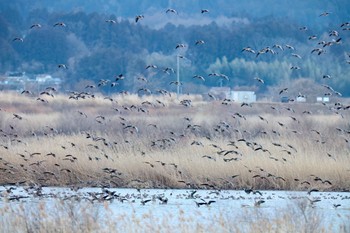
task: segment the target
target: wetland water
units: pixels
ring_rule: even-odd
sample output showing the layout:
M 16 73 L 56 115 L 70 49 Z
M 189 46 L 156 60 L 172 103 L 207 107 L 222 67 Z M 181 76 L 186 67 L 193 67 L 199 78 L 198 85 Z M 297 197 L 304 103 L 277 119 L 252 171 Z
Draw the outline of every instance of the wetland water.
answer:
M 96 211 L 101 216 L 107 216 L 111 219 L 117 219 L 125 221 L 134 221 L 151 229 L 161 229 L 163 224 L 178 226 L 186 223 L 186 230 L 198 230 L 199 226 L 212 229 L 219 221 L 229 221 L 233 224 L 240 224 L 239 229 L 244 231 L 244 226 L 263 218 L 268 222 L 281 217 L 285 213 L 291 214 L 292 218 L 301 218 L 308 217 L 312 219 L 318 217 L 322 226 L 327 229 L 331 229 L 335 231 L 342 226 L 350 227 L 350 193 L 344 192 L 311 192 L 277 191 L 262 191 L 254 193 L 248 193 L 244 191 L 222 190 L 195 190 L 191 189 L 185 190 L 157 189 L 119 189 L 85 188 L 74 190 L 67 188 L 46 187 L 42 188 L 28 188 L 7 186 L 0 188 L 1 197 L 0 208 L 3 209 L 7 206 L 20 206 L 32 207 L 40 203 L 45 205 L 55 213 L 57 202 L 69 202 L 78 205 L 84 203 L 89 204 L 90 212 Z M 262 200 L 265 202 L 259 204 L 255 204 Z M 5 212 L 4 219 L 7 217 Z

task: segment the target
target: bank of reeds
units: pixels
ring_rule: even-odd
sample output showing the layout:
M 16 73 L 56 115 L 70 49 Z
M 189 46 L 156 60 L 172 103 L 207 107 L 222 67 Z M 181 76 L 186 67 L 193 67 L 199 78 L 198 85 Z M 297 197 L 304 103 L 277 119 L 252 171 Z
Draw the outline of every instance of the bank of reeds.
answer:
M 193 217 L 193 213 L 188 210 L 181 207 L 172 207 L 173 209 L 166 214 L 158 216 L 151 211 L 140 214 L 131 210 L 133 207 L 113 207 L 109 202 L 99 203 L 93 203 L 85 201 L 52 199 L 47 200 L 49 201 L 4 203 L 0 207 L 0 233 L 11 232 L 61 233 L 82 232 L 86 233 L 95 232 L 181 232 L 260 232 L 305 232 L 309 233 L 320 232 L 333 232 L 346 233 L 350 232 L 350 226 L 348 221 L 336 223 L 336 226 L 324 222 L 325 217 L 316 209 L 310 207 L 306 200 L 300 200 L 292 203 L 287 207 L 277 209 L 274 213 L 270 213 L 262 208 L 241 209 L 239 214 L 233 216 L 227 211 L 223 210 L 216 214 L 204 211 L 193 211 L 197 217 Z
M 213 101 L 209 102 L 202 100 L 200 96 L 182 96 L 178 99 L 174 96 L 155 96 L 117 95 L 106 98 L 101 95 L 75 100 L 66 95 L 59 95 L 43 97 L 47 102 L 42 101 L 33 96 L 26 96 L 10 92 L 0 94 L 0 175 L 0 184 L 15 183 L 26 184 L 95 186 L 106 185 L 113 187 L 149 187 L 241 189 L 249 187 L 261 189 L 307 190 L 313 188 L 326 191 L 350 189 L 350 169 L 349 138 L 350 133 L 349 114 L 346 102 L 340 104 L 274 103 L 253 103 L 251 107 L 232 102 Z

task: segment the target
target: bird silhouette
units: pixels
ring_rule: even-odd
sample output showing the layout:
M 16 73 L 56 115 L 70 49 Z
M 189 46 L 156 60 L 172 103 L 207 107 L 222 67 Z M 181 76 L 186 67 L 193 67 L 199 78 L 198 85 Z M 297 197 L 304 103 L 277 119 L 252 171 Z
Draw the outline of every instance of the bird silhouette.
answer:
M 19 41 L 20 42 L 24 42 L 24 39 L 21 37 L 15 37 L 12 41 L 14 42 Z
M 176 10 L 171 8 L 168 8 L 166 11 L 166 13 L 171 13 L 178 14 Z
M 135 18 L 135 22 L 137 23 L 138 22 L 145 17 L 142 15 L 137 15 Z
M 66 27 L 66 24 L 63 22 L 58 22 L 53 25 L 55 27 L 59 26 L 60 27 Z
M 41 28 L 43 26 L 41 24 L 35 23 L 37 24 L 32 24 L 30 28 L 31 29 L 37 28 Z

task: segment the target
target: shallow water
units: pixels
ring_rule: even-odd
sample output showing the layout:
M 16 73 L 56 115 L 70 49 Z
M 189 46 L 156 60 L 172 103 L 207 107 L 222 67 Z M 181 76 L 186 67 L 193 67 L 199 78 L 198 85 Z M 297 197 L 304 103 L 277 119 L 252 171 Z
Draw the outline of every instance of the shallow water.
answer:
M 149 216 L 157 221 L 153 224 L 168 224 L 176 226 L 186 221 L 190 230 L 198 229 L 198 224 L 205 227 L 211 227 L 218 223 L 213 220 L 221 219 L 241 224 L 239 228 L 244 231 L 245 223 L 248 224 L 258 218 L 275 219 L 281 217 L 283 213 L 293 212 L 296 216 L 300 216 L 305 209 L 321 218 L 321 223 L 324 228 L 336 230 L 344 224 L 350 227 L 350 193 L 342 192 L 314 192 L 310 194 L 306 192 L 284 191 L 264 191 L 254 194 L 248 194 L 244 191 L 226 190 L 181 190 L 159 189 L 120 189 L 84 188 L 74 191 L 68 188 L 46 187 L 39 190 L 31 189 L 26 190 L 21 186 L 7 192 L 11 186 L 7 187 L 0 187 L 1 196 L 0 207 L 2 207 L 10 202 L 12 204 L 31 205 L 42 202 L 49 206 L 58 200 L 70 200 L 77 203 L 86 202 L 91 203 L 97 207 L 100 213 L 114 219 L 120 218 L 141 221 L 149 221 Z M 210 205 L 199 205 L 195 203 L 202 203 L 214 200 Z M 260 200 L 266 201 L 259 206 L 254 205 Z M 311 200 L 320 200 L 312 204 Z M 307 204 L 302 209 L 302 203 Z M 10 200 L 18 198 L 20 200 Z

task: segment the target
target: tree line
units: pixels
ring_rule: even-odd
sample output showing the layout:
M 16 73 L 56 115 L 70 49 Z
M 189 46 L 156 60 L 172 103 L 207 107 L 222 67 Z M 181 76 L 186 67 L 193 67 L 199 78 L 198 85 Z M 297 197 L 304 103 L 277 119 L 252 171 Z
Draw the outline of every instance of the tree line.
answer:
M 348 41 L 349 33 L 346 26 L 340 27 L 345 22 L 337 18 L 314 17 L 312 24 L 319 22 L 324 27 L 314 29 L 304 28 L 295 20 L 287 19 L 283 20 L 276 16 L 265 16 L 258 19 L 234 17 L 229 22 L 222 25 L 219 20 L 204 24 L 181 25 L 176 23 L 180 15 L 172 15 L 162 12 L 164 18 L 170 21 L 162 28 L 154 28 L 142 21 L 147 21 L 147 16 L 136 23 L 134 17 L 122 18 L 115 14 L 79 11 L 63 12 L 50 11 L 44 8 L 39 8 L 23 14 L 16 8 L 8 8 L 6 15 L 3 11 L 0 16 L 0 59 L 0 72 L 13 71 L 23 71 L 34 74 L 49 73 L 64 80 L 65 88 L 72 88 L 81 83 L 93 83 L 97 85 L 102 80 L 110 80 L 109 84 L 100 88 L 105 91 L 136 91 L 144 87 L 153 91 L 160 89 L 175 90 L 177 85 L 181 85 L 183 92 L 203 92 L 213 86 L 248 87 L 260 93 L 266 92 L 269 86 L 284 85 L 301 78 L 308 78 L 319 84 L 327 84 L 346 96 L 350 95 L 348 75 L 350 64 L 348 64 L 350 50 Z M 177 60 L 179 56 L 181 83 L 169 84 L 176 80 Z M 265 80 L 264 86 L 256 82 L 256 76 Z M 325 53 L 312 52 L 317 48 L 323 49 Z M 339 35 L 330 35 L 330 31 L 337 31 Z M 249 47 L 255 53 L 242 50 Z M 65 26 L 56 26 L 58 22 L 63 22 Z M 58 64 L 64 64 L 67 69 L 62 69 Z M 145 68 L 151 64 L 158 68 Z M 319 44 L 323 41 L 331 45 Z M 329 74 L 330 79 L 322 78 Z M 40 27 L 32 27 L 40 23 Z M 195 78 L 200 76 L 204 79 Z M 123 78 L 118 78 L 121 74 Z M 116 85 L 112 86 L 113 81 Z

